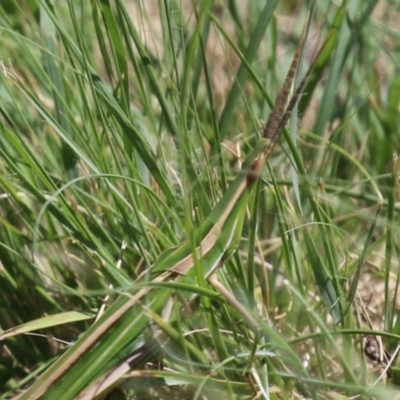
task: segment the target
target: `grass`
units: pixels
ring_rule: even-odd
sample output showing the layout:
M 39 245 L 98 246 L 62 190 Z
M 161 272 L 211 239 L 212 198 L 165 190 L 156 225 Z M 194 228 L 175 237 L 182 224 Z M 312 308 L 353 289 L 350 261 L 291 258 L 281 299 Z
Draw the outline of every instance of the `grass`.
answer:
M 1 64 L 0 103 L 0 327 L 3 331 L 0 350 L 0 398 L 11 398 L 33 384 L 38 376 L 90 329 L 101 306 L 113 304 L 119 293 L 138 291 L 137 277 L 168 250 L 191 238 L 237 175 L 241 162 L 253 147 L 282 84 L 312 4 L 280 1 L 202 1 L 194 10 L 189 2 L 141 2 L 75 1 L 57 2 L 4 0 L 0 6 Z M 268 164 L 256 192 L 249 201 L 240 243 L 218 273 L 218 279 L 264 327 L 256 333 L 236 310 L 200 275 L 198 286 L 166 285 L 175 301 L 169 322 L 149 312 L 145 318 L 159 326 L 170 339 L 162 351 L 154 350 L 165 367 L 159 370 L 150 362 L 131 372 L 123 388 L 128 398 L 250 398 L 355 398 L 394 399 L 399 381 L 395 359 L 388 378 L 381 355 L 375 363 L 363 356 L 365 339 L 372 331 L 381 351 L 397 354 L 400 322 L 397 318 L 399 263 L 399 188 L 397 162 L 399 127 L 398 29 L 399 7 L 394 1 L 316 1 L 302 60 L 304 72 L 324 41 L 324 46 L 304 94 Z M 141 335 L 121 353 L 109 347 L 114 363 L 142 344 L 147 335 Z M 189 292 L 203 294 L 191 311 L 184 312 L 181 297 Z M 83 362 L 74 366 L 76 377 L 84 372 Z M 63 392 L 57 395 L 67 399 L 76 397 Z M 152 344 L 150 328 L 146 339 Z M 259 332 L 269 331 L 269 339 Z

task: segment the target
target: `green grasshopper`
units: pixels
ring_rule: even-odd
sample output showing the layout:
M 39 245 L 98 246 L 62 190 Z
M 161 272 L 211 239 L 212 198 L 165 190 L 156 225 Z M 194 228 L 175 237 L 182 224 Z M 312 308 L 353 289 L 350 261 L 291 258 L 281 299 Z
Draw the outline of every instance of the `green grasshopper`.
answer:
M 100 319 L 96 322 L 46 371 L 36 381 L 19 399 L 29 400 L 41 398 L 58 400 L 75 398 L 84 399 L 91 399 L 104 393 L 112 384 L 107 381 L 111 376 L 113 381 L 122 374 L 116 372 L 118 368 L 104 375 L 104 368 L 113 358 L 116 350 L 122 351 L 136 340 L 151 320 L 144 310 L 144 306 L 154 314 L 160 314 L 171 295 L 170 289 L 162 286 L 163 282 L 169 281 L 183 284 L 196 282 L 196 259 L 193 248 L 203 269 L 203 275 L 205 279 L 209 278 L 226 258 L 235 250 L 240 239 L 247 202 L 255 182 L 259 179 L 264 164 L 286 124 L 291 112 L 302 92 L 313 65 L 309 69 L 288 105 L 289 94 L 298 65 L 304 41 L 304 36 L 299 43 L 286 79 L 278 95 L 277 100 L 263 131 L 263 138 L 259 139 L 246 159 L 240 172 L 213 210 L 194 233 L 193 240 L 185 242 L 180 246 L 161 255 L 149 272 L 155 277 L 149 284 L 143 276 L 139 279 L 138 285 L 143 284 L 135 293 L 125 293 L 115 300 Z M 130 356 L 119 365 L 121 373 L 127 372 L 134 362 L 134 356 Z M 109 349 L 103 342 L 104 338 L 113 343 L 113 350 Z M 276 340 L 284 341 L 276 334 Z M 88 381 L 92 384 L 86 391 Z

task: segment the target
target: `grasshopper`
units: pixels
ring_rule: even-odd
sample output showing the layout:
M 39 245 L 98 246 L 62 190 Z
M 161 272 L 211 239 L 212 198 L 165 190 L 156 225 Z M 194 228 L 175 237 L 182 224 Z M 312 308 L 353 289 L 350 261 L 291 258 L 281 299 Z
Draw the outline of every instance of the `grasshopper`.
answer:
M 263 166 L 286 124 L 292 110 L 301 95 L 313 66 L 309 69 L 292 98 L 288 101 L 291 87 L 297 70 L 304 42 L 304 34 L 298 45 L 286 78 L 277 98 L 276 103 L 263 130 L 263 137 L 259 139 L 243 164 L 242 169 L 209 215 L 194 232 L 193 240 L 185 242 L 180 246 L 161 255 L 151 269 L 151 274 L 157 276 L 149 283 L 142 276 L 138 281 L 139 290 L 133 293 L 124 293 L 112 303 L 105 313 L 46 371 L 38 379 L 19 399 L 28 400 L 43 398 L 47 399 L 92 399 L 108 390 L 119 377 L 130 369 L 143 354 L 137 351 L 104 375 L 104 366 L 111 361 L 116 349 L 121 351 L 139 338 L 139 331 L 143 331 L 149 323 L 148 313 L 144 311 L 144 305 L 155 314 L 159 314 L 163 309 L 171 294 L 170 289 L 162 287 L 162 283 L 168 281 L 183 284 L 196 281 L 196 260 L 193 249 L 194 241 L 196 254 L 201 263 L 205 280 L 210 278 L 223 261 L 234 251 L 240 239 L 247 202 L 255 183 L 260 177 Z M 113 342 L 114 348 L 111 352 L 102 342 L 105 337 Z M 79 376 L 75 371 L 75 367 L 79 364 Z M 276 340 L 284 341 L 276 334 Z M 86 382 L 93 382 L 88 388 Z M 63 394 L 68 389 L 68 395 Z

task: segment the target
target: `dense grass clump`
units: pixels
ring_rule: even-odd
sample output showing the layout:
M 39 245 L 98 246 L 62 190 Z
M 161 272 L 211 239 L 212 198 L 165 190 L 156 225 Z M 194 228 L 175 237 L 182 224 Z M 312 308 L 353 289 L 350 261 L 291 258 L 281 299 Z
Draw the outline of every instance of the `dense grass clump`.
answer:
M 0 6 L 0 397 L 6 399 L 25 393 L 22 398 L 74 399 L 98 379 L 135 351 L 147 354 L 132 364 L 110 394 L 134 399 L 213 398 L 356 398 L 393 399 L 400 381 L 396 363 L 400 325 L 398 314 L 400 189 L 398 171 L 400 80 L 399 23 L 400 5 L 390 1 L 216 1 L 80 1 L 2 0 Z M 67 362 L 76 342 L 85 346 L 96 334 L 97 320 L 107 310 L 118 312 L 119 299 L 131 299 L 156 277 L 150 266 L 167 258 L 185 239 L 193 254 L 201 227 L 239 173 L 243 161 L 256 145 L 289 68 L 304 28 L 306 36 L 293 94 L 307 68 L 317 59 L 305 90 L 247 203 L 242 207 L 243 229 L 238 229 L 211 283 L 204 276 L 210 260 L 196 252 L 193 281 L 157 282 L 135 305 L 131 320 L 119 318 L 73 362 Z M 133 341 L 123 346 L 117 340 L 128 329 Z M 227 228 L 217 235 L 230 235 Z M 94 357 L 97 350 L 105 358 Z

